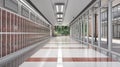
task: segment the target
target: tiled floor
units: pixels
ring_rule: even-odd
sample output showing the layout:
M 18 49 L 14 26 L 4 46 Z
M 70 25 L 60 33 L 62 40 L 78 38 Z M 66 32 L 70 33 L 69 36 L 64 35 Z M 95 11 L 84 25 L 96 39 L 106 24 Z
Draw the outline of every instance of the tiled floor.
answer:
M 56 37 L 51 39 L 51 41 L 46 44 L 43 48 L 38 51 L 32 56 L 28 59 L 21 65 L 19 66 L 22 67 L 116 67 L 120 66 L 120 63 L 116 61 L 114 61 L 110 58 L 109 58 L 106 56 L 92 49 L 87 47 L 86 45 L 80 44 L 77 42 L 73 40 L 68 37 L 63 36 L 61 37 Z

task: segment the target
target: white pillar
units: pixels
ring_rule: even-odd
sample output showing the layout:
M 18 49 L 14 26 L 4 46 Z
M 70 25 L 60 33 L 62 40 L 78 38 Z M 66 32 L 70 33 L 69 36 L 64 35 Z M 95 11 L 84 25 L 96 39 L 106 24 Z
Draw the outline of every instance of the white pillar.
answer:
M 50 37 L 52 37 L 52 26 L 50 24 Z
M 98 10 L 98 47 L 100 47 L 101 43 L 101 5 L 100 0 L 99 0 L 98 5 L 99 5 Z
M 112 43 L 112 32 L 113 34 L 112 29 L 112 0 L 108 0 L 108 50 L 111 51 Z
M 79 41 L 81 37 L 80 33 L 81 35 L 81 29 L 80 31 L 81 27 L 80 22 L 80 17 L 79 20 Z
M 85 23 L 86 23 L 85 19 L 85 15 L 83 15 L 83 40 L 85 43 Z
M 81 16 L 81 41 L 83 41 L 83 20 Z
M 89 13 L 85 14 L 87 15 L 87 43 L 90 43 L 89 42 Z M 86 44 L 88 45 L 90 44 Z
M 94 45 L 94 27 L 95 23 L 94 25 L 95 21 L 95 17 L 94 8 L 92 10 L 92 33 L 91 44 Z

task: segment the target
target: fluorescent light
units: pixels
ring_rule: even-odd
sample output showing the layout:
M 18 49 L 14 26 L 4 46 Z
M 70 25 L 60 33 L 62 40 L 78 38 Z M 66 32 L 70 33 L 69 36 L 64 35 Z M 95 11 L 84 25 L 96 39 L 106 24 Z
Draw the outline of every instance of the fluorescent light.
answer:
M 58 13 L 57 17 L 59 18 L 60 16 Z
M 56 7 L 56 11 L 59 12 L 59 8 L 57 4 Z
M 61 12 L 63 12 L 63 7 L 65 6 L 61 5 Z
M 63 19 L 58 19 L 58 23 L 59 22 L 63 21 Z
M 55 3 L 55 7 L 57 12 L 63 12 L 64 7 L 64 3 Z
M 63 20 L 63 18 L 64 14 L 63 16 L 64 10 L 64 8 L 65 4 L 63 3 L 55 3 L 55 8 L 57 17 L 57 21 L 60 22 L 64 21 Z
M 61 14 L 60 17 L 61 18 L 64 16 Z
M 63 18 L 63 14 L 57 14 L 57 18 Z

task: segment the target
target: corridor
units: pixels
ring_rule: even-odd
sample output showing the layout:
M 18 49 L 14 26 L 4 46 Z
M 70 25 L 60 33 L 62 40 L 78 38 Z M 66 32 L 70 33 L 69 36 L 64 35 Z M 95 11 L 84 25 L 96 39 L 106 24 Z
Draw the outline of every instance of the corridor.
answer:
M 34 54 L 29 58 L 22 64 L 18 67 L 116 67 L 120 66 L 120 63 L 114 60 L 99 52 L 94 50 L 91 46 L 87 47 L 89 46 L 81 44 L 80 43 L 71 39 L 70 37 L 66 36 L 58 36 L 60 37 L 55 37 L 51 38 L 51 40 L 45 45 L 41 48 Z
M 0 0 L 0 67 L 120 67 L 120 0 Z

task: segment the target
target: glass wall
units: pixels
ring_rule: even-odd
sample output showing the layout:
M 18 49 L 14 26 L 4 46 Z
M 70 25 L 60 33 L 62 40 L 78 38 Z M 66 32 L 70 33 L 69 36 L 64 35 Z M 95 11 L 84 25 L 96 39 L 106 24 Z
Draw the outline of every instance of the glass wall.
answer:
M 120 0 L 97 0 L 97 2 L 96 2 L 84 12 L 80 15 L 79 16 L 79 17 L 74 20 L 76 21 L 71 22 L 70 25 L 70 29 L 72 26 L 72 34 L 71 32 L 73 38 L 76 38 L 76 35 L 78 33 L 80 34 L 78 35 L 77 36 L 79 36 L 79 40 L 84 43 L 88 43 L 101 48 L 104 49 L 102 52 L 105 52 L 106 49 L 111 52 L 115 52 L 120 53 Z M 75 24 L 78 22 L 76 20 L 79 20 L 79 25 Z M 75 31 L 78 29 L 79 29 L 79 31 Z M 108 52 L 105 53 L 108 55 Z
M 84 30 L 83 28 L 84 32 L 84 34 L 85 38 L 84 36 L 85 40 L 83 41 L 88 42 L 89 36 L 88 38 L 89 29 L 88 31 L 89 25 L 88 26 L 89 22 L 89 13 L 87 12 L 84 16 Z
M 112 2 L 112 29 L 113 33 L 111 34 L 113 34 L 112 45 L 112 51 L 119 53 L 120 53 L 120 0 L 115 0 L 113 1 Z
M 108 49 L 108 1 L 106 0 L 101 0 L 101 47 Z
M 83 15 L 78 18 L 72 23 L 71 23 L 70 27 L 71 33 L 71 37 L 73 37 L 73 38 L 85 43 L 86 42 L 88 42 L 88 37 L 89 39 L 88 35 L 89 36 L 88 32 L 89 34 L 89 28 L 88 30 L 89 24 L 89 11 L 87 12 Z

